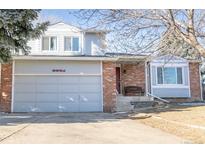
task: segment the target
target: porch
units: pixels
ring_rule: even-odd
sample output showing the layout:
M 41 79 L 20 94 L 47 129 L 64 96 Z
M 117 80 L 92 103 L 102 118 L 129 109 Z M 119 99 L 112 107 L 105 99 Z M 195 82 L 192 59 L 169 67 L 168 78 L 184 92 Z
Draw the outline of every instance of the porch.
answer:
M 140 57 L 128 57 L 130 58 L 122 57 L 124 58 L 119 58 L 116 64 L 116 89 L 117 93 L 116 104 L 116 111 L 131 111 L 135 109 L 136 108 L 140 108 L 148 106 L 152 106 L 154 99 L 152 96 L 148 95 L 149 74 L 148 72 L 147 63 L 145 59 Z
M 147 68 L 147 64 L 146 60 L 138 57 L 137 58 L 135 57 L 130 58 L 122 57 L 124 58 L 119 58 L 116 64 L 116 90 L 118 95 L 125 96 L 146 96 L 147 94 L 148 89 L 147 87 L 148 83 Z

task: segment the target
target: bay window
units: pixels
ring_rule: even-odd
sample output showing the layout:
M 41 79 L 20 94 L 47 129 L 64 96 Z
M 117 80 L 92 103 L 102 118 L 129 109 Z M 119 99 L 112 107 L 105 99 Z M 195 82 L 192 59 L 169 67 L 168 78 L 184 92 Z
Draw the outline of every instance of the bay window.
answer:
M 183 84 L 182 69 L 182 67 L 157 67 L 157 83 L 160 84 Z
M 53 37 L 52 35 L 52 37 L 48 36 L 44 37 L 42 39 L 42 50 L 49 51 L 56 51 L 57 49 L 57 37 Z
M 64 37 L 64 51 L 79 51 L 79 37 L 71 37 L 68 36 Z

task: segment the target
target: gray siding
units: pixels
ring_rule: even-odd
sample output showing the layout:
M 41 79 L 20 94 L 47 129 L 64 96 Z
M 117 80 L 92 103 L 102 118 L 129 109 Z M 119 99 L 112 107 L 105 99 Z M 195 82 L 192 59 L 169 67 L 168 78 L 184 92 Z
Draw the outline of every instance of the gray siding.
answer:
M 189 88 L 153 88 L 153 95 L 155 95 L 159 97 L 185 97 L 183 98 L 189 97 Z
M 27 45 L 31 47 L 30 54 L 33 55 L 79 55 L 83 54 L 88 55 L 102 55 L 101 50 L 105 36 L 105 34 L 89 33 L 85 33 L 80 30 L 80 29 L 67 25 L 67 24 L 60 23 L 49 27 L 48 27 L 47 31 L 42 35 L 45 36 L 56 36 L 57 38 L 57 50 L 55 51 L 42 51 L 42 42 L 41 38 L 29 41 Z M 66 37 L 67 36 L 75 36 L 79 37 L 80 47 L 79 45 L 80 51 L 81 52 L 68 51 L 64 51 L 64 37 Z
M 85 37 L 85 45 L 84 54 L 89 55 L 100 55 L 102 54 L 101 50 L 102 44 L 102 38 L 101 40 L 100 35 L 94 34 L 86 34 Z

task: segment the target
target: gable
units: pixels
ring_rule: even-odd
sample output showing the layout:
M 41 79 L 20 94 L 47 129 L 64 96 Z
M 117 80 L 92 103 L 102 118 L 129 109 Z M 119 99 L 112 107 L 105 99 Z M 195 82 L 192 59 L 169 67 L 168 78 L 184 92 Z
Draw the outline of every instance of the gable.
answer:
M 151 60 L 151 63 L 186 63 L 189 62 L 185 59 L 177 56 L 171 55 L 163 55 L 165 56 L 156 57 Z
M 54 24 L 49 26 L 47 30 L 50 31 L 66 31 L 79 32 L 82 30 L 74 26 L 61 22 L 58 23 Z

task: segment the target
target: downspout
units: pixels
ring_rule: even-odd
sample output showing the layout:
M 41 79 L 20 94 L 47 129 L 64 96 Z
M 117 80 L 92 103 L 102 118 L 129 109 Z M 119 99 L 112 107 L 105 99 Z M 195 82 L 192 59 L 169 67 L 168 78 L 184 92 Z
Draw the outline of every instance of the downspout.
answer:
M 202 102 L 203 100 L 203 93 L 202 82 L 201 69 L 200 71 L 201 65 L 199 63 L 199 69 L 200 83 L 200 92 Z
M 14 91 L 15 93 L 14 89 L 15 83 L 14 84 L 15 80 L 15 60 L 13 60 L 12 65 L 12 88 L 11 93 L 12 91 L 11 98 L 11 111 L 13 114 L 14 110 Z
M 147 61 L 145 61 L 145 95 L 148 96 L 148 84 L 147 71 Z

